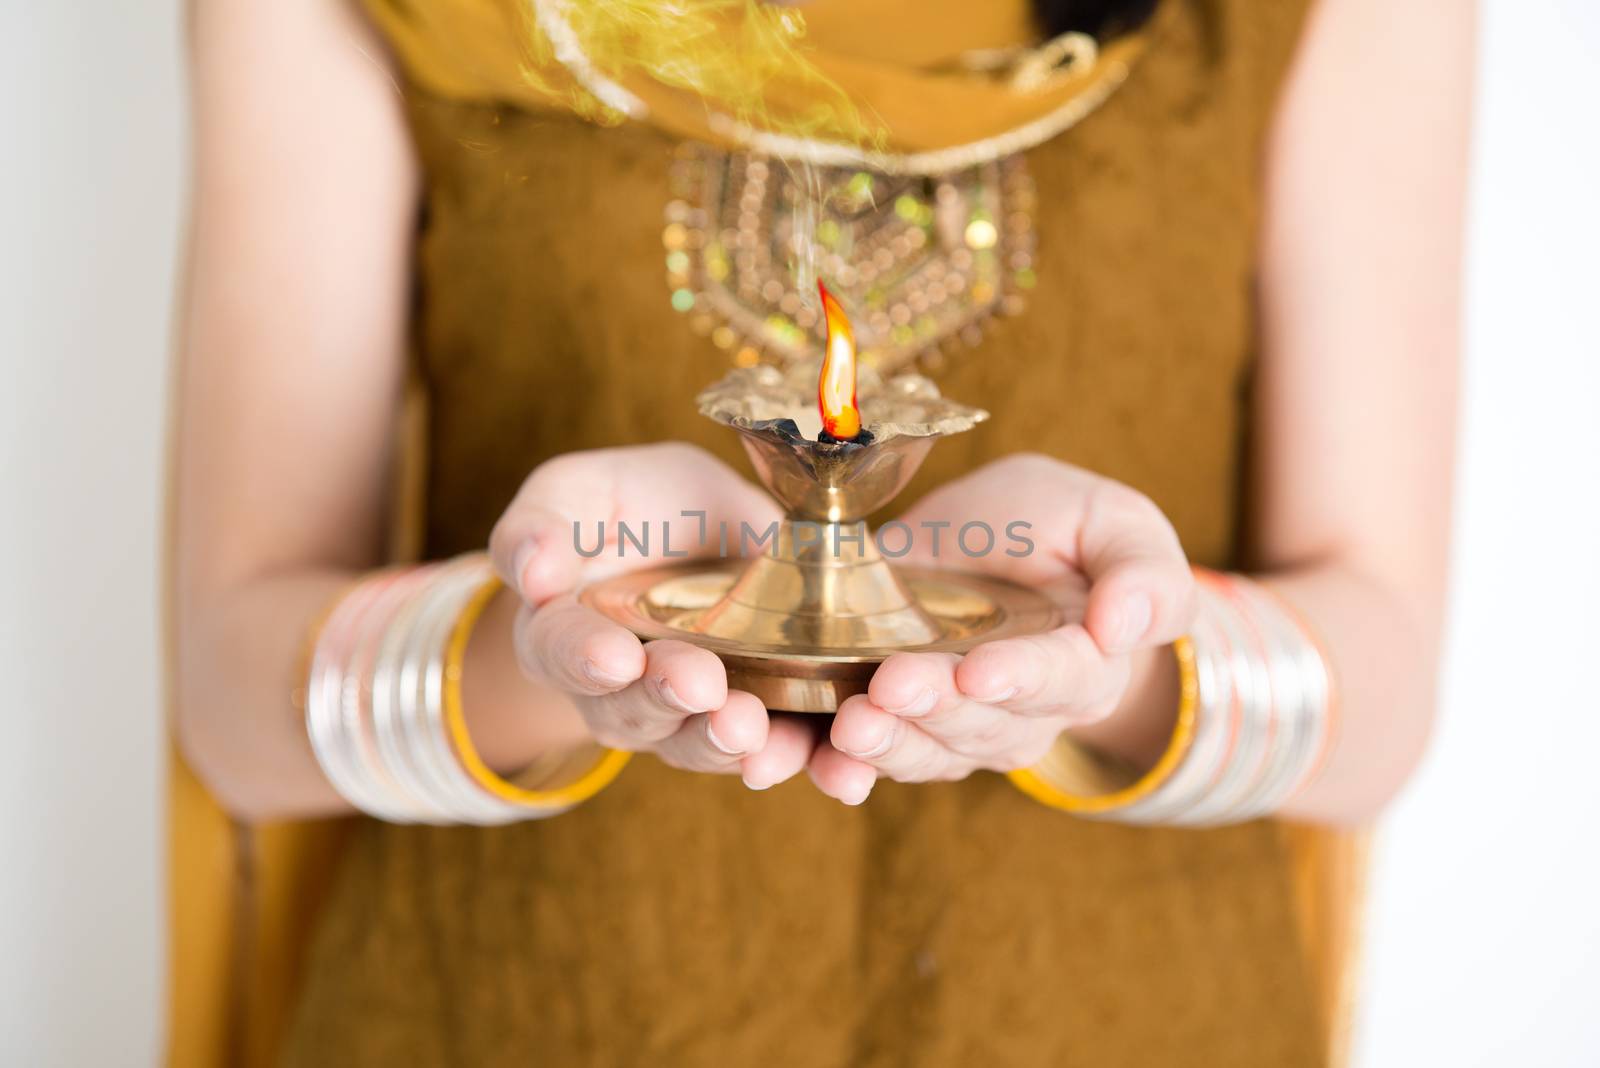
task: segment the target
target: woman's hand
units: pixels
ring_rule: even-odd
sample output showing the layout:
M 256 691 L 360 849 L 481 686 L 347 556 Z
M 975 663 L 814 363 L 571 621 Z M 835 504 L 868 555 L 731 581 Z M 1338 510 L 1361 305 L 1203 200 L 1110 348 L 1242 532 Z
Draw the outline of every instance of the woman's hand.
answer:
M 673 547 L 696 555 L 705 550 L 691 532 L 747 521 L 760 529 L 780 515 L 776 503 L 709 454 L 686 444 L 665 444 L 568 454 L 543 464 L 531 474 L 493 532 L 489 550 L 502 580 L 521 597 L 513 633 L 518 662 L 529 676 L 569 696 L 593 740 L 611 748 L 653 752 L 671 766 L 702 772 L 741 773 L 750 786 L 764 789 L 802 770 L 814 747 L 813 735 L 791 719 L 772 721 L 759 699 L 747 693 L 728 690 L 724 667 L 714 653 L 671 639 L 642 644 L 634 634 L 580 603 L 572 591 L 584 583 L 608 574 L 661 562 L 634 552 L 619 558 L 615 547 L 619 520 L 637 532 L 648 522 L 659 545 L 663 523 L 671 522 Z M 589 559 L 578 553 L 574 523 L 587 551 L 602 521 L 606 528 L 606 550 Z M 705 511 L 704 521 L 681 515 L 685 509 Z
M 911 653 L 893 655 L 876 670 L 867 694 L 850 698 L 838 709 L 828 745 L 819 746 L 810 763 L 810 775 L 822 791 L 852 805 L 864 800 L 879 776 L 907 782 L 964 778 L 975 770 L 1007 771 L 1037 762 L 1063 730 L 1079 731 L 1097 744 L 1137 760 L 1154 758 L 1169 736 L 1177 701 L 1176 672 L 1160 648 L 1184 633 L 1192 620 L 1194 596 L 1191 571 L 1172 527 L 1153 502 L 1126 486 L 1044 456 L 1019 454 L 992 463 L 931 493 L 903 518 L 917 536 L 902 564 L 979 570 L 1047 593 L 1061 605 L 1069 622 L 1046 634 L 987 642 L 967 654 Z M 954 543 L 962 525 L 982 521 L 996 533 L 992 553 L 969 558 Z M 1024 555 L 1018 542 L 1007 542 L 1008 523 L 1029 522 L 1022 534 L 1034 543 Z

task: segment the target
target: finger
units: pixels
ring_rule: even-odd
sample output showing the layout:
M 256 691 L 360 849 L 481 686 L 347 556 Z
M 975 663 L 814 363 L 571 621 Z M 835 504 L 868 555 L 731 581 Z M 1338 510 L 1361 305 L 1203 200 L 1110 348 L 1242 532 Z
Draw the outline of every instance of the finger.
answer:
M 976 700 L 961 691 L 956 676 L 963 659 L 952 654 L 901 654 L 893 655 L 879 667 L 868 687 L 872 704 L 902 719 L 912 720 L 921 731 L 958 755 L 983 759 L 1010 750 L 1010 735 L 1018 729 L 1013 713 L 996 703 Z M 882 739 L 852 736 L 842 748 L 857 753 L 870 751 L 870 744 Z
M 985 643 L 970 651 L 956 669 L 955 680 L 959 691 L 975 700 L 995 704 L 1011 712 L 1023 715 L 1064 715 L 1076 723 L 1096 721 L 1109 712 L 1126 685 L 1130 668 L 1127 656 L 1106 656 L 1083 626 L 1074 624 L 1045 633 Z
M 809 777 L 821 792 L 853 807 L 862 804 L 870 794 L 878 776 L 877 771 L 869 765 L 843 754 L 829 744 L 823 743 L 817 747 L 807 768 Z
M 602 575 L 648 566 L 659 561 L 637 547 L 623 553 L 617 539 L 620 523 L 643 536 L 653 550 L 664 551 L 669 540 L 673 555 L 706 555 L 721 546 L 717 533 L 724 522 L 736 531 L 741 520 L 761 524 L 778 517 L 778 509 L 770 498 L 708 452 L 682 443 L 670 442 L 653 445 L 566 454 L 541 464 L 528 478 L 490 536 L 490 555 L 501 578 L 534 604 Z
M 1102 651 L 1113 654 L 1171 641 L 1183 634 L 1192 623 L 1195 601 L 1193 576 L 1177 535 L 1158 507 L 1143 495 L 1117 483 L 1101 479 L 1090 494 L 1078 538 L 1080 565 L 1092 583 L 1084 624 Z
M 765 745 L 742 759 L 741 770 L 744 784 L 754 790 L 765 790 L 794 776 L 806 767 L 819 742 L 820 732 L 805 716 L 771 716 Z
M 720 660 L 707 650 L 680 641 L 664 640 L 645 644 L 646 663 L 640 679 L 616 692 L 586 699 L 580 706 L 592 733 L 605 744 L 620 748 L 635 748 L 664 740 L 679 730 L 687 718 L 723 706 L 728 699 L 725 670 Z
M 996 575 L 1033 587 L 1075 573 L 1070 540 L 1078 525 L 1079 509 L 1088 487 L 1101 480 L 1093 474 L 1038 454 L 1015 454 L 985 465 L 924 495 L 900 519 L 910 536 L 909 549 L 900 561 L 907 565 L 956 568 Z M 898 546 L 907 536 L 903 531 L 892 544 Z
M 752 695 L 741 691 L 730 692 L 722 707 L 711 712 L 688 717 L 675 732 L 656 746 L 656 752 L 664 761 L 675 767 L 702 772 L 729 772 L 739 768 L 744 755 L 761 750 L 766 744 L 768 733 L 768 715 L 762 703 Z
M 1114 653 L 1173 640 L 1187 629 L 1193 614 L 1193 580 L 1176 533 L 1154 502 L 1127 486 L 1038 455 L 1015 455 L 990 464 L 925 496 L 905 515 L 918 535 L 904 562 L 965 568 L 994 573 L 1032 587 L 1081 572 L 1094 586 L 1087 608 L 1088 628 L 1104 652 Z M 980 521 L 995 533 L 1003 547 L 974 557 L 962 551 L 961 528 Z M 941 531 L 924 530 L 932 519 L 942 522 Z M 930 550 L 938 539 L 944 549 L 935 557 Z
M 901 653 L 893 655 L 880 664 L 869 683 L 868 693 L 875 705 L 899 716 L 922 719 L 942 712 L 941 705 L 949 699 L 961 697 L 954 683 L 954 671 L 961 658 L 953 654 L 939 653 Z
M 594 696 L 618 692 L 643 676 L 647 662 L 646 651 L 635 635 L 566 595 L 535 609 L 524 607 L 518 613 L 513 636 L 518 660 L 524 672 L 569 693 Z
M 837 711 L 830 735 L 831 747 L 847 760 L 869 766 L 881 775 L 903 782 L 930 781 L 948 776 L 957 758 L 950 749 L 924 731 L 918 722 L 893 714 L 877 706 L 866 695 L 856 695 L 846 700 Z M 849 795 L 835 792 L 832 788 L 844 765 L 831 759 L 825 765 L 826 779 L 818 781 L 819 788 L 850 804 Z M 817 758 L 813 758 L 813 779 L 824 773 L 816 769 Z M 853 774 L 845 781 L 853 787 L 856 778 Z

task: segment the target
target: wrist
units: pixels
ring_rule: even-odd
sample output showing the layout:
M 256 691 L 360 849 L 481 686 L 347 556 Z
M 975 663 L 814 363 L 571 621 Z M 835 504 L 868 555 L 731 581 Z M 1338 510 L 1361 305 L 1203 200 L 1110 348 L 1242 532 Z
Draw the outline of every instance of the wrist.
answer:
M 1130 674 L 1128 683 L 1113 711 L 1101 720 L 1069 729 L 1073 738 L 1084 745 L 1127 762 L 1141 771 L 1154 767 L 1171 742 L 1177 719 L 1181 695 L 1180 671 L 1170 646 L 1138 649 L 1130 655 Z
M 570 698 L 526 676 L 518 664 L 513 631 L 521 602 L 513 592 L 502 588 L 491 601 L 469 639 L 462 673 L 462 703 L 472 739 L 485 764 L 498 773 L 511 774 L 546 756 L 571 752 L 594 743 L 592 737 Z

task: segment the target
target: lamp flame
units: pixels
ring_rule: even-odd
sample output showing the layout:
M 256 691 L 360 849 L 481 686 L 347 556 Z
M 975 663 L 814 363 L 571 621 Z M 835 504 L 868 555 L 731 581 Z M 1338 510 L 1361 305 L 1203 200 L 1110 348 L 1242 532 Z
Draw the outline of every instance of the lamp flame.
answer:
M 824 431 L 835 439 L 846 440 L 857 438 L 863 428 L 856 398 L 856 347 L 850 322 L 840 305 L 819 279 L 818 286 L 826 324 L 825 354 L 818 384 L 818 403 Z

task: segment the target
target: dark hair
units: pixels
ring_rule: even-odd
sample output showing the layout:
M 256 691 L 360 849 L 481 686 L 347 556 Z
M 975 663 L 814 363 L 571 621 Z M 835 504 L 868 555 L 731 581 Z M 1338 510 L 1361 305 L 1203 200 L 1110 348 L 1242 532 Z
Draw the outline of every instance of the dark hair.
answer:
M 1152 14 L 1158 0 L 1034 0 L 1035 18 L 1047 35 L 1051 37 L 1071 31 L 1085 32 L 1102 41 L 1136 29 Z

